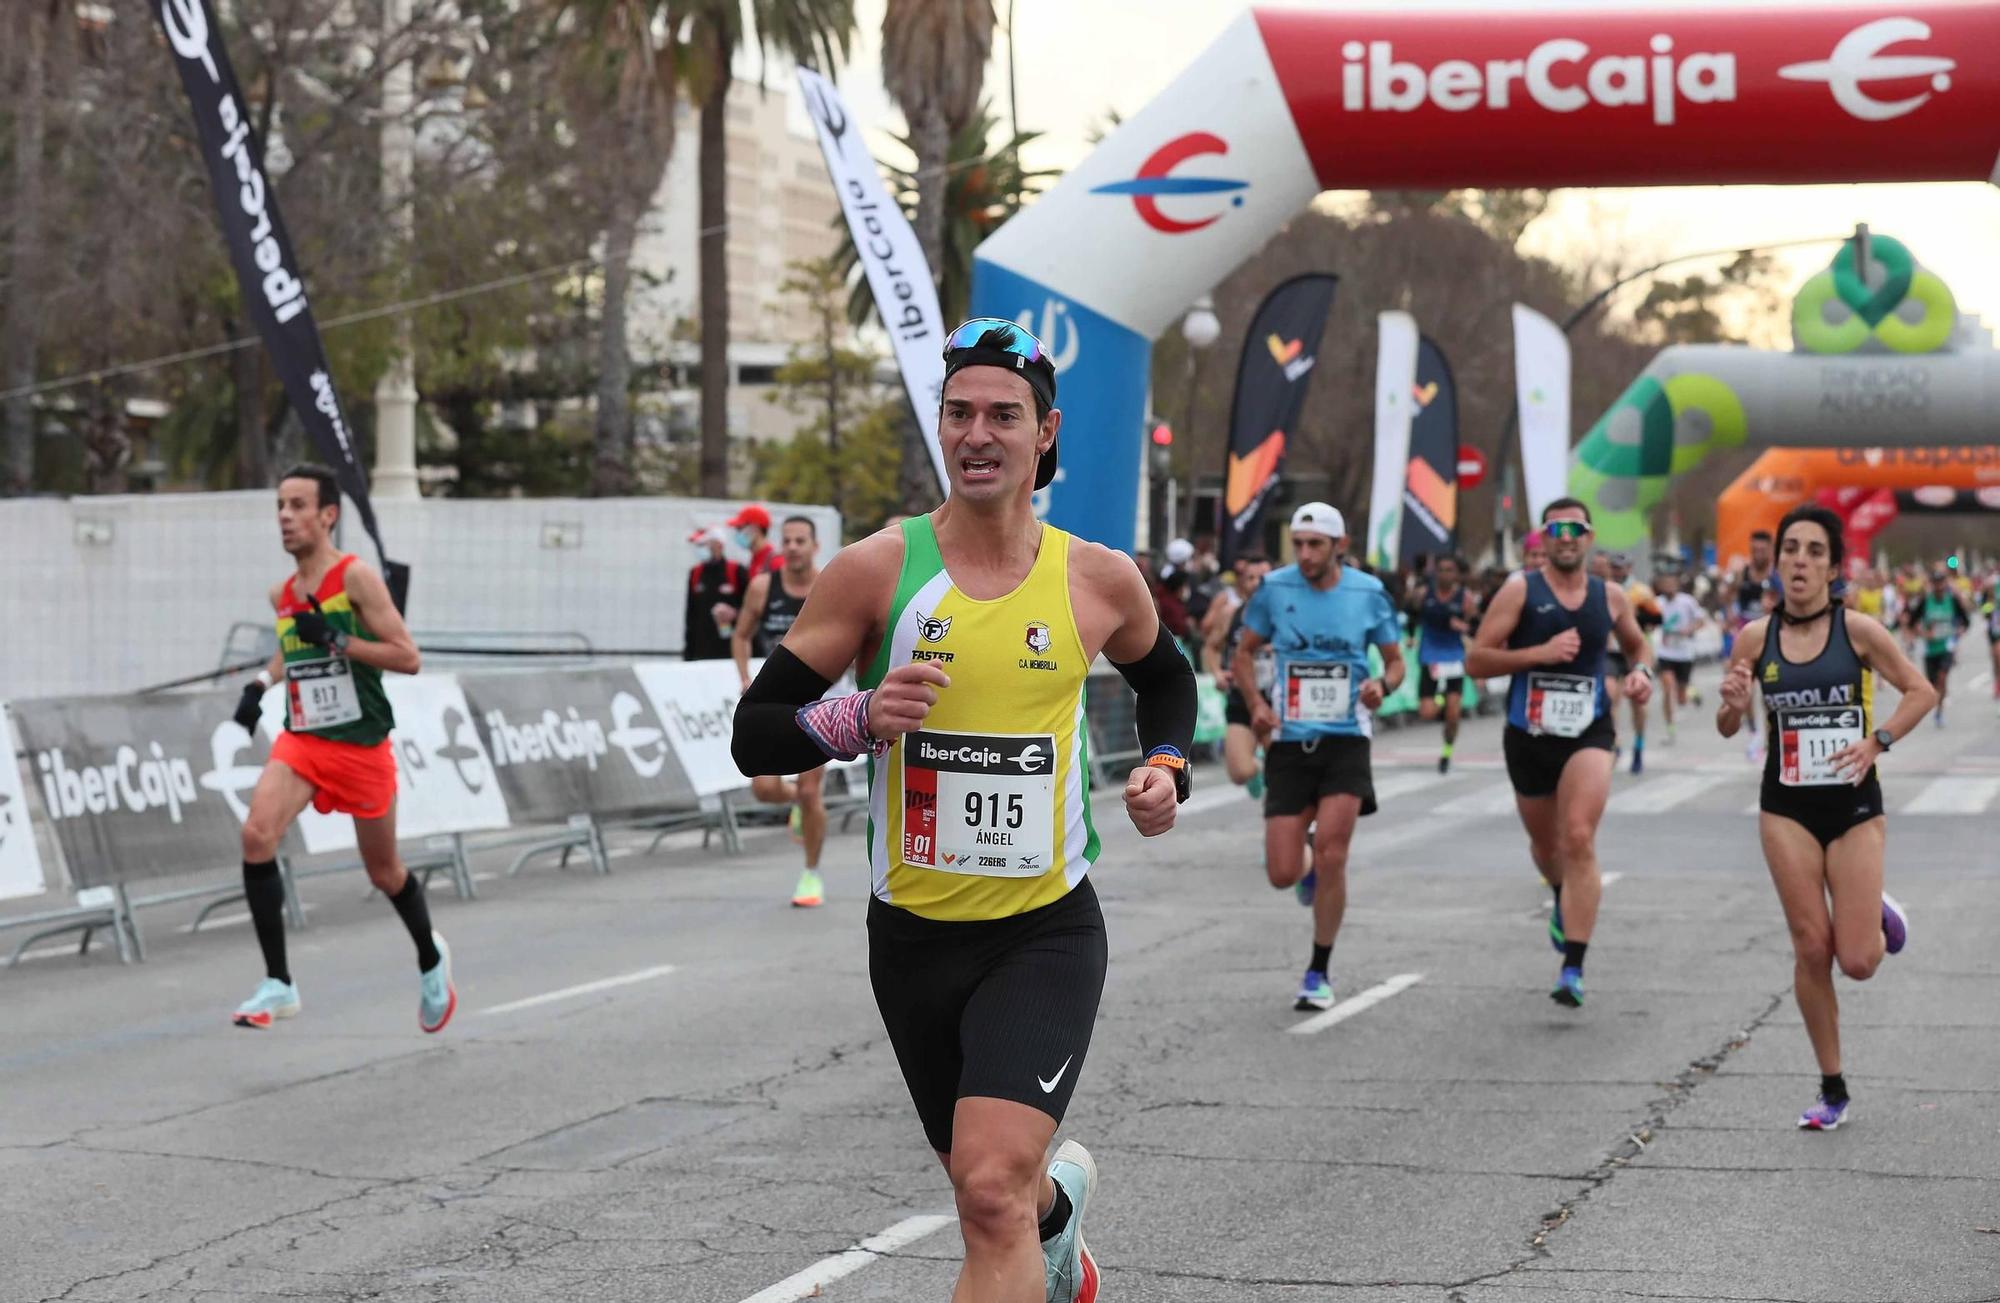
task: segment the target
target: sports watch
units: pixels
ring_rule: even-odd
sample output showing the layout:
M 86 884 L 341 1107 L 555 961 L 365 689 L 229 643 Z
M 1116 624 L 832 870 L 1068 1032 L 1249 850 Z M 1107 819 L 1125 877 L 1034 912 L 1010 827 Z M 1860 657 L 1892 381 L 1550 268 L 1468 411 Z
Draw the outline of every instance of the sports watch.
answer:
M 1175 787 L 1177 804 L 1186 802 L 1191 794 L 1191 778 L 1185 757 L 1177 748 L 1167 744 L 1163 744 L 1152 749 L 1148 754 L 1145 762 L 1147 766 L 1166 768 L 1172 776 Z
M 1894 736 L 1887 728 L 1878 728 L 1871 736 L 1883 753 L 1890 751 L 1895 740 Z

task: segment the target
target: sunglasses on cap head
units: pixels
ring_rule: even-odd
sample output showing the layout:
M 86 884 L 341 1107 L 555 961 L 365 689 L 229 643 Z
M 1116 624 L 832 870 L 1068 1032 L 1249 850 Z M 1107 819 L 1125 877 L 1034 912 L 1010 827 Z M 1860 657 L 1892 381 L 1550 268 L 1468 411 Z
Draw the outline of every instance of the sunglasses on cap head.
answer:
M 1014 322 L 992 317 L 976 317 L 966 321 L 953 330 L 946 339 L 943 351 L 948 363 L 953 353 L 974 349 L 1005 352 L 1032 364 L 1053 365 L 1040 341 L 1031 333 Z M 1001 338 L 991 338 L 992 332 L 1001 332 Z
M 1551 540 L 1574 541 L 1587 537 L 1592 531 L 1589 525 L 1581 521 L 1565 520 L 1559 520 L 1544 523 L 1541 527 L 1542 533 Z

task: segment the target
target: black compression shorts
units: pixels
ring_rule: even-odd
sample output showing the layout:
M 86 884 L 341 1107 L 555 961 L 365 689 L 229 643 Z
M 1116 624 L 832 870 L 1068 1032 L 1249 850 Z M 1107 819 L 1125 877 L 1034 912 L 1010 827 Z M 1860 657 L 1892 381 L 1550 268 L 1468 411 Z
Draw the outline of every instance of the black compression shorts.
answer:
M 930 920 L 872 898 L 868 915 L 870 977 L 880 1013 L 929 1143 L 940 1152 L 950 1152 L 956 1102 L 961 1098 L 992 1097 L 1028 1105 L 1061 1122 L 1084 1065 L 1107 968 L 1107 933 L 1094 889 L 1088 878 L 1061 899 L 1023 914 L 1001 919 L 949 922 Z
M 1517 795 L 1532 798 L 1550 797 L 1555 794 L 1564 768 L 1571 756 L 1583 749 L 1615 750 L 1615 731 L 1609 711 L 1597 717 L 1576 739 L 1544 734 L 1533 734 L 1510 724 L 1503 730 L 1503 753 L 1510 781 Z
M 1420 669 L 1420 679 L 1418 687 L 1418 701 L 1429 699 L 1439 695 L 1462 698 L 1465 679 L 1462 675 L 1439 679 L 1433 676 L 1432 667 L 1424 664 Z
M 1287 817 L 1313 812 L 1322 798 L 1333 795 L 1354 795 L 1361 799 L 1360 815 L 1375 814 L 1377 806 L 1372 780 L 1370 739 L 1357 736 L 1327 736 L 1310 743 L 1275 742 L 1266 747 L 1264 816 Z
M 1251 726 L 1251 717 L 1248 705 L 1238 690 L 1231 688 L 1226 695 L 1225 708 L 1225 722 L 1229 725 L 1240 725 L 1246 727 Z
M 1859 786 L 1841 785 L 1788 787 L 1767 776 L 1760 790 L 1759 810 L 1797 822 L 1814 836 L 1823 849 L 1855 827 L 1885 813 L 1879 778 L 1872 772 Z

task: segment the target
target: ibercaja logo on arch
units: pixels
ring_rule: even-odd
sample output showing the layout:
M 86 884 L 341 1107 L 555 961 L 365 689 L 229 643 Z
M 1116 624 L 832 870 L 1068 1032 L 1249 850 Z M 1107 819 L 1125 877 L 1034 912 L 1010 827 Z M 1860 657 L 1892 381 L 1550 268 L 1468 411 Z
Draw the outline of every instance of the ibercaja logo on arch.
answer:
M 1886 17 L 1858 25 L 1827 48 L 1706 48 L 1700 38 L 1665 32 L 1596 44 L 1561 34 L 1486 55 L 1468 47 L 1464 57 L 1426 59 L 1400 54 L 1393 39 L 1348 39 L 1341 44 L 1340 105 L 1354 113 L 1409 113 L 1428 108 L 1453 113 L 1531 109 L 1566 114 L 1591 108 L 1644 110 L 1656 126 L 1674 126 L 1685 105 L 1730 104 L 1738 100 L 1744 69 L 1775 69 L 1779 80 L 1825 84 L 1833 104 L 1856 119 L 1878 122 L 1903 117 L 1950 88 L 1956 61 L 1923 49 L 1934 33 L 1928 23 L 1910 17 Z M 1772 47 L 1795 37 L 1773 35 Z

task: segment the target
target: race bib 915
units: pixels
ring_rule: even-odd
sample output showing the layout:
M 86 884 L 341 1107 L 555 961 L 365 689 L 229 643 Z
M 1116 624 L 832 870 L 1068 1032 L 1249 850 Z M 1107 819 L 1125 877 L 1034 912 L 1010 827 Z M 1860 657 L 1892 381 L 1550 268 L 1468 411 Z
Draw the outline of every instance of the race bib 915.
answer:
M 317 731 L 355 722 L 362 718 L 362 709 L 349 661 L 342 655 L 325 659 L 287 663 L 285 667 L 291 730 L 298 732 Z
M 1832 764 L 1832 756 L 1861 741 L 1865 726 L 1861 707 L 1832 707 L 1828 708 L 1798 708 L 1778 712 L 1779 755 L 1779 780 L 1784 786 L 1826 786 L 1843 784 L 1847 781 Z
M 1528 677 L 1527 722 L 1529 732 L 1567 738 L 1580 737 L 1594 720 L 1596 712 L 1597 681 L 1589 676 L 1531 672 Z
M 901 747 L 903 818 L 902 860 L 909 865 L 971 875 L 1016 878 L 1038 877 L 1052 866 L 1055 831 L 1055 739 L 1047 734 L 991 734 L 922 730 L 905 735 Z

